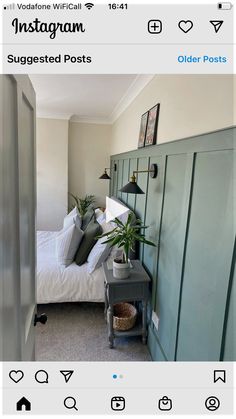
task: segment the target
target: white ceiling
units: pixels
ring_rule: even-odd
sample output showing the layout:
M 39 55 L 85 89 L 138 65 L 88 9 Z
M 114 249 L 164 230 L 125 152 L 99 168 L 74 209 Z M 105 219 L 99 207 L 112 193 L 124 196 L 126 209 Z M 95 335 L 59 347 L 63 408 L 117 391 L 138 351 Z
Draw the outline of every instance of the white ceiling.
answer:
M 149 75 L 75 75 L 29 75 L 36 92 L 37 114 L 40 117 L 70 119 L 85 122 L 112 123 L 123 111 L 131 102 L 150 80 L 153 76 Z

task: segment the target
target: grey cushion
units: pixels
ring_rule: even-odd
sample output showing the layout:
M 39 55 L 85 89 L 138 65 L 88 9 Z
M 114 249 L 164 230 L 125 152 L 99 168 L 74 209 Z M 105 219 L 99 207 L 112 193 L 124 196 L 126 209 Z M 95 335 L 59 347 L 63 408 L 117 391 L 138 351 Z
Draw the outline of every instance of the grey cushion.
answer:
M 86 212 L 82 218 L 82 227 L 81 225 L 82 230 L 85 230 L 90 222 L 92 218 L 95 218 L 95 214 L 94 209 L 92 205 L 90 205 L 87 210 Z
M 102 234 L 102 228 L 98 222 L 96 220 L 92 219 L 87 226 L 87 227 L 84 232 L 84 236 L 83 237 L 79 248 L 76 254 L 75 259 L 76 264 L 80 266 L 86 262 L 89 254 L 95 244 L 96 244 L 98 235 Z

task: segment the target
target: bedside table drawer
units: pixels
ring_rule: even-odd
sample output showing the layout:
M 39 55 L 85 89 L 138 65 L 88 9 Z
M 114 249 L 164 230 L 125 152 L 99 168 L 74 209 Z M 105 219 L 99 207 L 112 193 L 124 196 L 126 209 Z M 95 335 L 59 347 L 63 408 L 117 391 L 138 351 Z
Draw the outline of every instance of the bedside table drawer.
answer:
M 133 284 L 127 283 L 126 284 L 124 279 L 124 285 L 120 284 L 116 286 L 111 286 L 113 287 L 108 286 L 107 289 L 108 300 L 112 301 L 113 303 L 118 302 L 124 301 L 141 300 L 148 300 L 149 296 L 149 284 L 147 283 L 135 283 Z

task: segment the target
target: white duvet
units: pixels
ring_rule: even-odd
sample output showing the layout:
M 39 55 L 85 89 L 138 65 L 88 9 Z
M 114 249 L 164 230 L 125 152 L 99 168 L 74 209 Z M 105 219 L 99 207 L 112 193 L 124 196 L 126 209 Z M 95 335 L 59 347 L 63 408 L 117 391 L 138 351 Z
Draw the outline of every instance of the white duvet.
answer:
M 88 302 L 104 302 L 104 278 L 102 266 L 91 274 L 87 273 L 87 263 L 81 266 L 77 266 L 75 262 L 66 268 L 58 264 L 55 254 L 55 238 L 58 232 L 38 231 L 37 234 L 37 301 L 39 304 L 65 302 L 75 302 L 79 301 Z

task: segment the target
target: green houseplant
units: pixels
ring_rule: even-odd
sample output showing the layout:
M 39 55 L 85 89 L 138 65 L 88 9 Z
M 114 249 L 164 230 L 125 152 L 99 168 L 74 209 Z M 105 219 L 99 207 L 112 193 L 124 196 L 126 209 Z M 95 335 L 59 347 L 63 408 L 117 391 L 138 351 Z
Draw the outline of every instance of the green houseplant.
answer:
M 89 206 L 95 203 L 95 196 L 93 195 L 85 195 L 85 197 L 84 198 L 80 198 L 77 196 L 70 193 L 70 195 L 74 200 L 75 201 L 72 207 L 70 208 L 72 209 L 76 206 L 81 216 L 84 216 Z
M 109 232 L 104 234 L 99 237 L 107 237 L 107 240 L 102 243 L 110 243 L 111 246 L 116 246 L 122 249 L 122 259 L 114 259 L 113 264 L 113 275 L 115 278 L 124 279 L 129 277 L 130 271 L 130 265 L 129 256 L 131 251 L 135 252 L 135 243 L 138 242 L 146 244 L 152 246 L 156 246 L 154 243 L 146 239 L 142 231 L 149 227 L 142 225 L 141 220 L 135 219 L 134 214 L 130 213 L 125 223 L 121 222 L 117 217 L 112 221 L 115 225 L 115 228 Z

